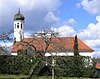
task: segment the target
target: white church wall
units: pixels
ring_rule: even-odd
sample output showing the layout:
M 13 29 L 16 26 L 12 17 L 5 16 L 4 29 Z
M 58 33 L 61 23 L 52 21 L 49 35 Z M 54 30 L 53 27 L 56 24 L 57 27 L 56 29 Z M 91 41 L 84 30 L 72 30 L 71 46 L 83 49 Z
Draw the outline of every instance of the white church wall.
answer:
M 92 57 L 92 52 L 80 52 L 79 55 L 83 56 L 87 56 Z
M 48 52 L 44 55 L 47 56 L 74 56 L 74 53 L 72 52 L 60 52 L 54 53 L 56 52 L 48 53 Z M 87 56 L 92 57 L 92 52 L 80 52 L 79 55 L 83 56 Z
M 54 52 L 49 53 L 51 52 L 48 53 L 48 51 L 45 55 L 46 57 L 51 56 L 74 56 L 74 53 L 72 52 L 66 52 L 68 53 L 64 52 L 56 52 L 58 53 Z M 82 56 L 88 56 L 92 58 L 92 51 L 91 53 L 89 52 L 80 52 L 79 55 Z M 17 56 L 19 54 L 15 53 L 11 53 L 11 55 Z
M 11 53 L 11 55 L 17 56 L 19 54 L 15 53 Z

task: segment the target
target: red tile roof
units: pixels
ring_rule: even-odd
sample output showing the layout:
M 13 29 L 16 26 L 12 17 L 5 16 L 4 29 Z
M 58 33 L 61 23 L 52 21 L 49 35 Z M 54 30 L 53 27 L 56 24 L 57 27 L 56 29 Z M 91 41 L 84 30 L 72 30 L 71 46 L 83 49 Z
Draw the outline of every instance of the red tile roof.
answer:
M 97 63 L 96 65 L 96 69 L 100 69 L 100 63 Z
M 41 38 L 24 38 L 22 42 L 17 42 L 13 45 L 12 50 L 12 52 L 17 52 L 19 50 L 24 50 L 28 48 L 28 46 L 32 48 L 33 50 L 38 51 L 44 51 L 46 47 L 47 44 L 48 43 L 49 43 L 49 45 L 47 49 L 48 52 L 53 52 L 57 51 L 62 52 L 73 52 L 74 48 L 73 50 L 74 42 L 74 37 L 57 37 L 55 38 L 50 38 L 52 39 L 48 38 L 46 40 L 47 43 L 46 44 L 45 41 L 45 40 Z M 83 42 L 78 38 L 78 44 L 79 52 L 93 52 L 93 49 L 92 49 Z

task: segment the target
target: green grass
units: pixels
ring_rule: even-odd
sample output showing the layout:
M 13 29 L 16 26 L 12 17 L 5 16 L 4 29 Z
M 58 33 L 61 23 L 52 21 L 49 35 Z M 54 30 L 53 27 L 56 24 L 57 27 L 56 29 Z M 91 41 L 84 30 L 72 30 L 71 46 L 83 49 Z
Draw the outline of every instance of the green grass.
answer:
M 14 79 L 18 79 L 27 78 L 29 76 L 27 75 L 12 75 L 2 74 L 1 76 L 0 74 L 0 79 L 11 79 L 9 78 Z M 57 79 L 92 79 L 90 78 L 81 78 L 69 77 L 61 77 L 59 78 L 54 78 Z M 33 76 L 32 79 L 51 79 L 51 77 L 41 76 L 39 77 Z
M 92 79 L 90 78 L 81 78 L 69 77 L 61 77 L 59 78 L 54 78 L 57 79 Z M 43 77 L 37 77 L 39 78 L 35 77 L 32 77 L 32 79 L 51 79 L 51 77 L 41 76 Z
M 73 78 L 75 77 L 71 78 L 66 77 L 68 78 L 63 77 L 62 79 L 91 79 L 89 78 Z
M 0 74 L 0 79 L 10 79 L 8 78 L 15 79 L 19 79 L 29 77 L 26 75 L 14 75 L 2 74 L 1 76 Z

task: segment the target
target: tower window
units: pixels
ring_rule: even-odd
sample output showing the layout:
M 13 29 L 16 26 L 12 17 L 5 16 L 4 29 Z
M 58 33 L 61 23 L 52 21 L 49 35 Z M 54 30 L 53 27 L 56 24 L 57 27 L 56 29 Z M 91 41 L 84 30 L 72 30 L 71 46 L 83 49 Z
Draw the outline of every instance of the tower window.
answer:
M 19 25 L 17 25 L 17 28 L 19 28 Z
M 22 29 L 22 25 L 21 23 L 21 27 Z
M 16 25 L 15 23 L 15 27 L 16 29 Z
M 19 23 L 17 23 L 17 28 L 19 28 Z

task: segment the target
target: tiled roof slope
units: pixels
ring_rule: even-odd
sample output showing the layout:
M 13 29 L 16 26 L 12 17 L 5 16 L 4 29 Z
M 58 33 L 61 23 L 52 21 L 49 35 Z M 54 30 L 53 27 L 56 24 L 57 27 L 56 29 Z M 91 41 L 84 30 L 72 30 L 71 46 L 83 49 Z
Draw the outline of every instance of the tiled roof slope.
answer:
M 96 65 L 96 69 L 100 69 L 100 63 L 97 63 Z
M 100 58 L 97 58 L 96 61 L 96 66 L 95 64 L 96 69 L 100 69 Z
M 31 47 L 33 50 L 38 51 L 44 51 L 47 45 L 47 51 L 50 52 L 56 52 L 54 51 L 59 52 L 73 52 L 74 48 L 73 50 L 74 42 L 74 37 L 57 37 L 55 38 L 47 38 L 46 40 L 42 38 L 24 38 L 23 41 L 19 42 L 17 42 L 13 45 L 12 50 L 12 52 L 17 52 L 19 50 L 25 50 L 29 48 L 27 47 Z M 92 49 L 83 42 L 78 38 L 78 44 L 79 52 L 93 52 L 93 49 Z

